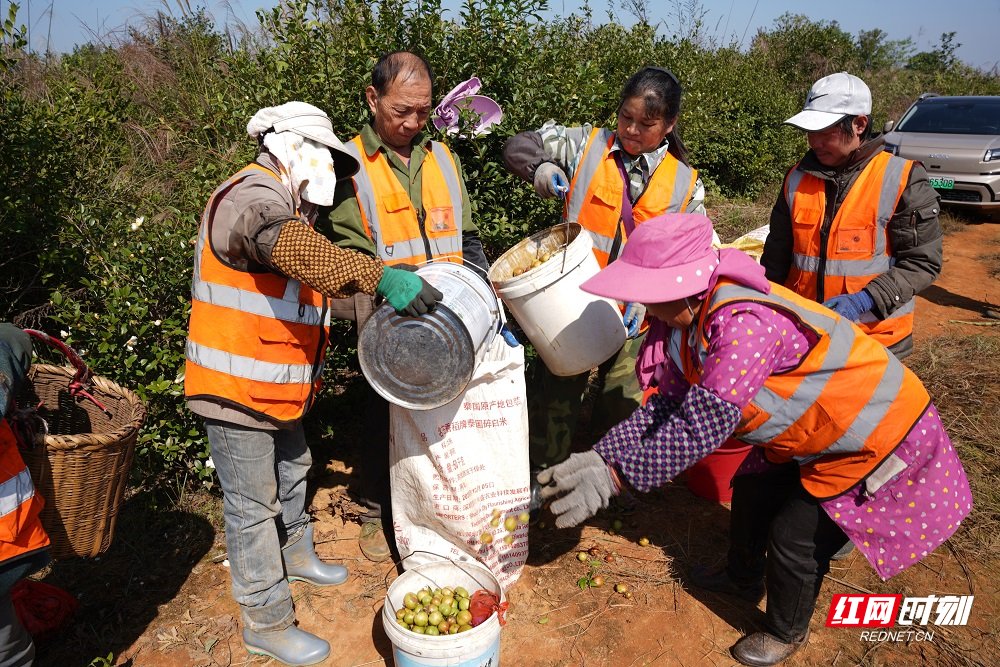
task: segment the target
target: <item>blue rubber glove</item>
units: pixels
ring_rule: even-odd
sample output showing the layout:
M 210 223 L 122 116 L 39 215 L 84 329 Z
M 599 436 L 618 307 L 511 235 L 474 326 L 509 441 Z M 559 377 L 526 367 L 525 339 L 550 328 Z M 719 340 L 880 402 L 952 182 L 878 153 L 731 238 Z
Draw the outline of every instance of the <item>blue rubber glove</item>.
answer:
M 554 189 L 559 197 L 565 198 L 568 191 L 569 186 L 565 179 L 564 174 L 560 171 L 559 171 L 552 175 L 552 184 Z
M 384 297 L 400 316 L 417 317 L 433 310 L 437 304 L 443 297 L 442 293 L 417 274 L 404 270 L 384 266 L 384 273 L 375 291 Z
M 874 305 L 873 299 L 867 291 L 863 289 L 856 293 L 849 294 L 832 297 L 823 303 L 824 306 L 837 313 L 846 319 L 855 322 L 859 321 L 861 315 L 871 310 Z
M 506 323 L 501 326 L 500 332 L 505 341 L 510 347 L 515 348 L 521 345 L 514 333 L 509 329 Z
M 631 339 L 637 336 L 642 323 L 645 317 L 646 309 L 643 304 L 636 302 L 629 302 L 625 304 L 623 316 L 623 323 L 627 331 L 627 337 Z

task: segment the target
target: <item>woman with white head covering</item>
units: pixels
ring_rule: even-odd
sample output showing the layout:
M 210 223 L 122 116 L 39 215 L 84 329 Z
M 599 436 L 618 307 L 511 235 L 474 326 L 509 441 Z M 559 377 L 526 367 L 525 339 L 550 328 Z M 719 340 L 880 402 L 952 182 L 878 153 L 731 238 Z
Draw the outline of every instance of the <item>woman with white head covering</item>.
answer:
M 400 313 L 415 317 L 428 312 L 443 295 L 414 273 L 383 266 L 379 260 L 337 247 L 312 229 L 317 206 L 330 203 L 336 179 L 349 178 L 359 167 L 333 133 L 331 121 L 320 109 L 300 101 L 260 110 L 248 124 L 248 133 L 259 141 L 258 159 L 223 183 L 209 199 L 199 231 L 192 284 L 192 307 L 186 351 L 185 391 L 190 409 L 205 419 L 212 457 L 224 496 L 224 515 L 233 594 L 242 610 L 244 644 L 251 653 L 271 656 L 289 665 L 308 665 L 324 660 L 330 652 L 329 642 L 297 628 L 288 580 L 300 580 L 320 587 L 345 582 L 349 572 L 343 566 L 324 563 L 316 556 L 305 503 L 306 475 L 312 461 L 301 424 L 320 387 L 325 349 L 329 340 L 330 299 L 348 297 L 356 293 L 380 294 Z
M 971 495 L 962 465 L 920 380 L 883 347 L 843 316 L 764 279 L 763 269 L 738 249 L 713 250 L 711 221 L 697 214 L 671 214 L 648 220 L 633 233 L 618 260 L 581 285 L 582 289 L 609 298 L 643 303 L 655 319 L 637 357 L 636 372 L 641 385 L 659 390 L 630 417 L 611 429 L 592 449 L 539 474 L 560 527 L 573 526 L 599 511 L 627 483 L 642 492 L 664 484 L 733 437 L 756 446 L 733 481 L 733 531 L 728 566 L 713 572 L 706 567 L 691 573 L 695 585 L 757 601 L 767 592 L 764 630 L 743 638 L 731 648 L 733 656 L 745 665 L 773 665 L 784 660 L 808 642 L 809 622 L 832 555 L 850 539 L 885 579 L 916 563 L 950 536 L 971 509 Z

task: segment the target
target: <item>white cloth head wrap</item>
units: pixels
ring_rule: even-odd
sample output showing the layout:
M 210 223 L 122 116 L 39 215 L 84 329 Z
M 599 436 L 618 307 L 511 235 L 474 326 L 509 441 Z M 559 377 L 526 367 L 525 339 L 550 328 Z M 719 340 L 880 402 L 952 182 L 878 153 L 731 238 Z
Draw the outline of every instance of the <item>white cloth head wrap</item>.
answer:
M 341 153 L 343 145 L 332 132 L 332 126 L 327 115 L 314 106 L 301 102 L 289 102 L 282 105 L 259 110 L 248 123 L 247 132 L 252 137 L 257 138 L 263 135 L 263 144 L 274 156 L 282 167 L 279 176 L 301 209 L 301 201 L 317 205 L 326 206 L 332 204 L 337 178 L 331 148 Z

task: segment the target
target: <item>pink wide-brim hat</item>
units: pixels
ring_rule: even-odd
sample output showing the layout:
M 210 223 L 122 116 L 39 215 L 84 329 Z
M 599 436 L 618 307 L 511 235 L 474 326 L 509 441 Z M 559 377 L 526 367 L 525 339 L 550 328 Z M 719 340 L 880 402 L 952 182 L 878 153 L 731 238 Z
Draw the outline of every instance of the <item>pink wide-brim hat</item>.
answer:
M 719 252 L 712 247 L 713 235 L 712 223 L 706 216 L 698 214 L 665 214 L 643 221 L 629 237 L 620 256 L 596 275 L 583 283 L 580 288 L 587 292 L 625 302 L 664 303 L 702 294 L 708 289 L 712 277 L 720 262 Z

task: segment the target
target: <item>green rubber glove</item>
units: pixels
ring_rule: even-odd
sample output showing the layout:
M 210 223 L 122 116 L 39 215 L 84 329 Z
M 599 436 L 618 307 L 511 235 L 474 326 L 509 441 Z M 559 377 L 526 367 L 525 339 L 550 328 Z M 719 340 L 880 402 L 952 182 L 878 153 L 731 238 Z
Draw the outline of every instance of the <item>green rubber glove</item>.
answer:
M 376 288 L 376 292 L 385 298 L 400 316 L 417 317 L 433 310 L 437 303 L 443 298 L 443 294 L 428 283 L 422 277 L 409 271 L 385 267 L 383 276 Z

